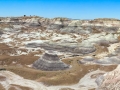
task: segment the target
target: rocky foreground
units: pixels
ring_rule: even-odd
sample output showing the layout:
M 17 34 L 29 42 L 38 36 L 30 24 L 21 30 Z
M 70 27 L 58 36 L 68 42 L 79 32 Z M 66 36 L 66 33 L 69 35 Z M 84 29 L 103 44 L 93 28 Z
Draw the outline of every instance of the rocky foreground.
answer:
M 22 17 L 0 17 L 0 90 L 119 90 L 119 84 L 120 80 L 119 76 L 120 52 L 120 20 L 116 19 L 101 18 L 92 20 L 75 20 L 67 18 L 59 18 L 61 17 L 51 19 L 35 16 L 26 16 Z

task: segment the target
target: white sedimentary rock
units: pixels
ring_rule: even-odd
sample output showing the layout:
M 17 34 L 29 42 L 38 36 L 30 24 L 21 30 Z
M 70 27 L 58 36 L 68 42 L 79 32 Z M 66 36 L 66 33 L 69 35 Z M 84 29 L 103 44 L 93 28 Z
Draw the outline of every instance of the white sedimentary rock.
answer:
M 38 82 L 30 80 L 25 79 L 9 71 L 1 71 L 0 74 L 0 76 L 2 76 L 6 78 L 6 79 L 1 81 L 0 79 L 0 84 L 2 84 L 6 90 L 8 90 L 9 89 L 11 84 L 18 85 L 20 86 L 32 88 L 34 90 L 48 90 L 45 86 Z
M 97 77 L 99 78 L 95 81 L 100 84 L 98 84 L 99 86 L 97 90 L 119 90 L 120 88 L 120 65 L 118 65 L 118 67 L 114 70 L 110 72 L 106 73 L 101 77 L 104 77 L 100 79 L 100 77 Z

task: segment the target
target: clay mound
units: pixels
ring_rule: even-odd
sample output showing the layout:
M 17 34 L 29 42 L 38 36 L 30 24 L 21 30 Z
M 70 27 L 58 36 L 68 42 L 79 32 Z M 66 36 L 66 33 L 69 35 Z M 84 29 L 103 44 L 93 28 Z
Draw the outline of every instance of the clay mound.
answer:
M 36 69 L 38 69 L 48 71 L 52 71 L 63 70 L 68 68 L 70 67 L 61 61 L 60 60 L 59 58 L 55 53 L 51 52 L 46 52 L 42 57 L 33 63 L 33 67 Z

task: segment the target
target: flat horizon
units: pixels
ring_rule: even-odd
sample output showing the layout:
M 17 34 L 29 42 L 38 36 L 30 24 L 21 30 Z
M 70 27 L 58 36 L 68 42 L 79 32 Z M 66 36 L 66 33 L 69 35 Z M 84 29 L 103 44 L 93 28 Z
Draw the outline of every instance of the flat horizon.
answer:
M 25 15 L 28 16 L 32 15 L 40 16 L 48 18 L 61 17 L 65 17 L 73 19 L 87 19 L 104 18 L 115 18 L 120 19 L 120 11 L 119 13 L 120 0 L 0 0 L 0 5 L 1 3 L 0 9 L 2 13 L 1 12 L 0 17 L 9 17 L 21 16 Z

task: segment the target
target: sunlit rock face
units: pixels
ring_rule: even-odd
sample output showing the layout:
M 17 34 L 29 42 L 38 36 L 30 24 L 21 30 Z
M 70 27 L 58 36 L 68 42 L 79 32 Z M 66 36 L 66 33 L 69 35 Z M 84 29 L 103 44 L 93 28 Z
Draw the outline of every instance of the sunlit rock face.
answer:
M 120 87 L 120 75 L 119 77 L 120 73 L 120 67 L 118 64 L 118 67 L 114 70 L 110 72 L 106 73 L 103 75 L 97 78 L 96 81 L 99 87 L 98 86 L 97 90 L 119 90 L 120 89 L 119 85 Z
M 117 48 L 114 50 L 113 55 L 110 55 L 109 58 L 104 59 L 104 62 L 103 63 L 107 62 L 106 66 L 108 63 L 114 64 L 118 64 L 117 68 L 114 70 L 110 72 L 106 73 L 103 75 L 102 75 L 96 79 L 96 83 L 98 84 L 98 88 L 95 90 L 119 90 L 120 89 L 119 84 L 120 86 L 120 76 L 119 78 L 120 72 L 120 64 L 119 66 L 120 62 L 120 52 L 119 54 L 120 49 L 119 51 L 120 47 L 118 45 Z M 101 60 L 97 61 L 100 62 L 101 62 Z
M 0 86 L 2 86 L 3 88 L 0 87 L 0 90 L 48 90 L 45 86 L 35 81 L 30 80 L 26 79 L 24 79 L 24 78 L 19 76 L 19 75 L 14 74 L 13 72 L 7 71 L 1 71 L 0 74 Z
M 68 68 L 69 68 L 69 66 L 65 64 L 61 61 L 60 60 L 58 56 L 56 54 L 51 51 L 50 51 L 46 53 L 42 56 L 43 57 L 38 60 L 34 62 L 33 67 L 37 69 L 49 71 L 55 71 L 60 70 L 64 70 Z

